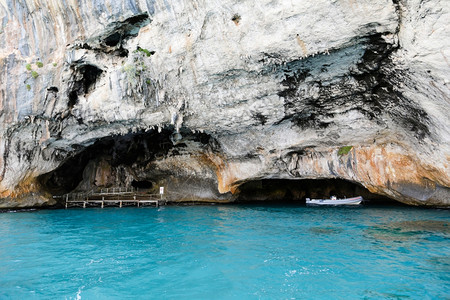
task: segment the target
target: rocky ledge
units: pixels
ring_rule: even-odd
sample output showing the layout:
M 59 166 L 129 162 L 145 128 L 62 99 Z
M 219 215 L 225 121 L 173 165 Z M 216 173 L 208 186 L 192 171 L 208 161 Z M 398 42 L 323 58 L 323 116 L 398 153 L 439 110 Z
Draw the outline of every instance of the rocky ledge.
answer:
M 403 0 L 231 1 L 151 0 L 96 1 L 23 1 L 3 0 L 0 7 L 0 207 L 33 207 L 58 204 L 52 196 L 104 187 L 133 186 L 152 190 L 165 185 L 170 200 L 229 202 L 238 200 L 303 199 L 307 196 L 358 193 L 370 198 L 385 197 L 413 205 L 450 207 L 449 142 L 450 7 L 446 1 Z

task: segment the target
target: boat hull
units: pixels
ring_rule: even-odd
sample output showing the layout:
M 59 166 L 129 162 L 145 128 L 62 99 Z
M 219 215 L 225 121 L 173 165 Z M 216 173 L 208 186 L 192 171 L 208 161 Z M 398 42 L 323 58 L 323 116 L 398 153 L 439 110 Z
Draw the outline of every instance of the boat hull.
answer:
M 330 199 L 311 199 L 307 198 L 306 200 L 306 204 L 313 205 L 340 205 L 360 205 L 363 200 L 364 199 L 360 196 L 356 197 L 343 199 L 338 199 L 334 200 Z

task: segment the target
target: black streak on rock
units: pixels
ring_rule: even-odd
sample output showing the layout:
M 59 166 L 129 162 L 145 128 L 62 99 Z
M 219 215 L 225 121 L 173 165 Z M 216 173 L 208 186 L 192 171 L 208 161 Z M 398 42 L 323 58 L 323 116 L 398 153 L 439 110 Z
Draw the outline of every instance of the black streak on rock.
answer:
M 395 88 L 407 79 L 405 74 L 393 69 L 393 64 L 390 59 L 391 53 L 396 50 L 396 46 L 386 42 L 381 32 L 356 41 L 354 42 L 365 50 L 360 60 L 350 72 L 341 74 L 342 78 L 336 77 L 333 83 L 324 84 L 311 76 L 313 70 L 305 69 L 306 65 L 312 65 L 326 71 L 325 64 L 321 64 L 320 57 L 306 59 L 306 61 L 314 59 L 314 63 L 306 64 L 304 60 L 293 61 L 286 64 L 285 68 L 279 69 L 285 74 L 280 83 L 287 88 L 277 94 L 284 98 L 285 116 L 280 122 L 284 120 L 290 120 L 295 124 L 303 129 L 308 128 L 320 129 L 328 127 L 333 123 L 334 111 L 338 110 L 344 113 L 349 110 L 358 110 L 369 119 L 381 124 L 384 122 L 383 116 L 390 116 L 393 121 L 413 134 L 419 140 L 430 134 L 427 124 L 429 123 L 427 113 L 416 104 L 410 101 Z M 302 93 L 301 88 L 317 89 L 314 95 Z
M 253 114 L 253 118 L 258 121 L 261 125 L 265 125 L 268 119 L 268 117 L 258 112 L 258 113 Z

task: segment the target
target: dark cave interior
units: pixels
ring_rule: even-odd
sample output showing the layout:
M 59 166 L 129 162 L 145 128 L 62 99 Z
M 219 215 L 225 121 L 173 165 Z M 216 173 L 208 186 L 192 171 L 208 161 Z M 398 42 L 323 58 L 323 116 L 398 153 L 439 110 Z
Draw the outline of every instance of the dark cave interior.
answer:
M 75 154 L 67 159 L 55 170 L 46 174 L 41 175 L 38 179 L 44 190 L 54 195 L 59 195 L 71 192 L 75 190 L 83 179 L 85 170 L 89 162 L 101 159 L 106 160 L 109 165 L 113 168 L 121 166 L 131 166 L 136 165 L 143 166 L 151 162 L 165 157 L 168 155 L 177 155 L 182 149 L 187 147 L 183 141 L 188 140 L 197 142 L 206 147 L 210 141 L 210 136 L 203 133 L 193 133 L 187 130 L 180 130 L 179 134 L 175 132 L 174 128 L 168 127 L 159 132 L 155 129 L 144 132 L 131 133 L 124 135 L 111 136 L 99 139 L 93 144 L 87 147 L 76 145 L 73 146 Z M 136 178 L 131 182 L 131 186 L 140 189 L 148 189 L 152 188 L 153 183 L 146 178 Z M 182 141 L 176 142 L 174 137 L 183 137 Z M 117 183 L 118 186 L 124 186 L 120 183 Z
M 278 203 L 294 203 L 298 204 L 305 203 L 305 198 L 327 199 L 334 195 L 339 198 L 361 196 L 370 203 L 381 204 L 398 203 L 391 199 L 372 193 L 359 184 L 349 181 L 341 179 L 298 179 L 294 180 L 286 179 L 262 179 L 244 183 L 238 187 L 238 193 L 237 202 L 261 202 L 259 201 Z
M 96 169 L 88 169 L 89 163 L 93 161 L 98 162 L 102 160 L 112 169 L 119 169 L 124 166 L 133 169 L 140 168 L 165 157 L 178 155 L 188 147 L 184 142 L 188 140 L 197 142 L 202 147 L 212 149 L 216 146 L 215 140 L 205 133 L 193 133 L 187 130 L 182 130 L 177 134 L 173 128 L 167 128 L 159 132 L 155 129 L 145 132 L 130 133 L 122 136 L 110 136 L 98 140 L 87 148 L 80 145 L 73 146 L 75 154 L 64 161 L 56 170 L 40 176 L 38 179 L 43 189 L 53 195 L 61 195 L 66 193 L 84 191 L 79 185 Z M 233 199 L 238 203 L 260 202 L 289 203 L 303 204 L 306 198 L 328 198 L 333 195 L 339 198 L 361 196 L 366 200 L 376 203 L 394 203 L 393 200 L 370 192 L 359 184 L 341 179 L 262 179 L 241 183 Z M 141 190 L 148 190 L 155 187 L 151 175 L 133 175 L 132 180 L 126 184 Z M 118 187 L 127 187 L 119 175 L 114 183 Z M 89 188 L 103 188 L 112 186 L 94 185 Z M 178 135 L 184 138 L 177 142 Z

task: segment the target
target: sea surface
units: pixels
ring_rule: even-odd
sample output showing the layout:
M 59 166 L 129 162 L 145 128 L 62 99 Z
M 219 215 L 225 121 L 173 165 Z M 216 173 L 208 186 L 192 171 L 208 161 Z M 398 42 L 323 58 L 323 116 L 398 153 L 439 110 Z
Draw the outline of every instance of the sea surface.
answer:
M 285 205 L 257 205 L 225 206 L 213 205 L 209 206 L 169 206 L 157 208 L 101 208 L 57 210 L 43 210 L 0 214 L 0 299 L 450 299 L 450 211 L 407 207 L 312 207 Z

